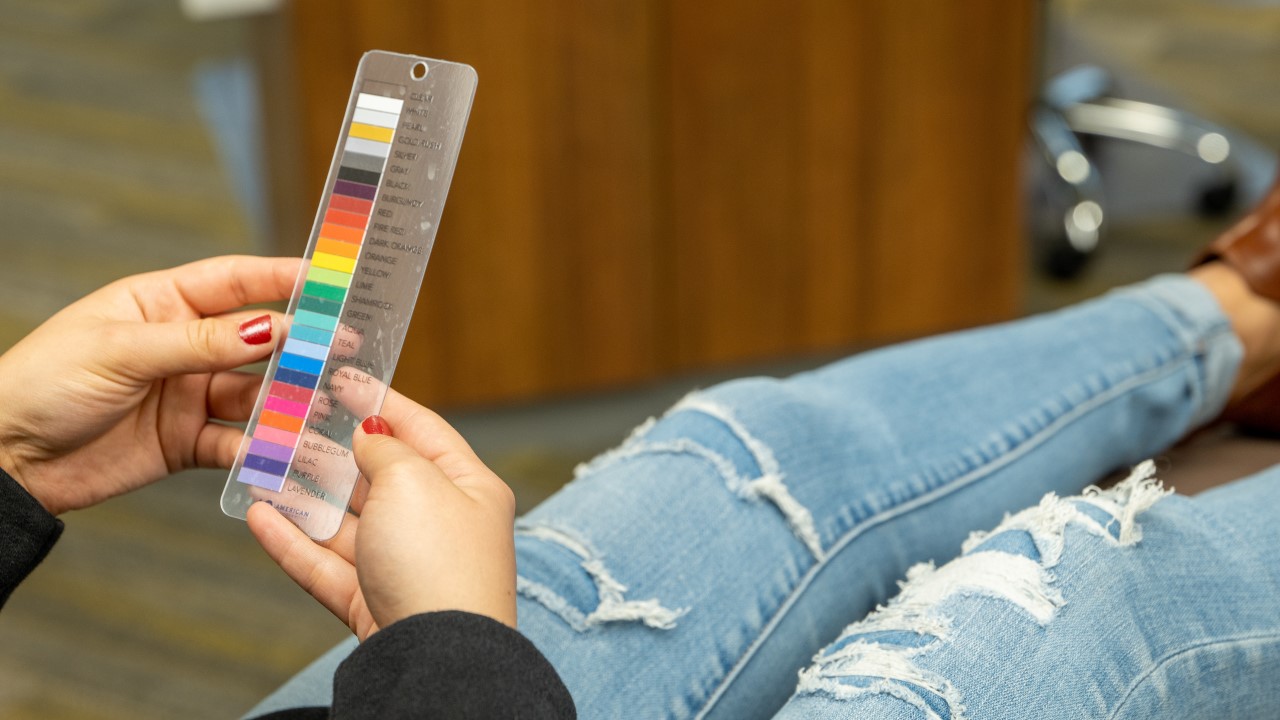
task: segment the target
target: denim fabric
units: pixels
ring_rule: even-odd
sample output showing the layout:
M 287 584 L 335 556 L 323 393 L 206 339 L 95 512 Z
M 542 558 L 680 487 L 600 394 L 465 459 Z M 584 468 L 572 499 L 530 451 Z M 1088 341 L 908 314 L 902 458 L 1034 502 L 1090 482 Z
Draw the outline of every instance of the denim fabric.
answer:
M 1280 592 L 1280 566 L 1273 551 L 1280 539 L 1275 520 L 1280 501 L 1280 467 L 1192 498 L 1170 495 L 1126 520 L 1122 497 L 1117 515 L 1106 511 L 1067 517 L 1060 513 L 1106 495 L 1043 503 L 1019 518 L 1038 528 L 1038 542 L 1016 548 L 977 544 L 947 566 L 914 570 L 899 599 L 843 632 L 801 677 L 799 690 L 777 716 L 778 720 L 852 718 L 912 719 L 1021 718 L 1199 719 L 1274 717 L 1280 698 L 1280 618 L 1275 602 Z M 1046 540 L 1062 542 L 1051 559 L 1043 553 Z M 913 595 L 927 600 L 903 613 Z M 1019 529 L 993 534 L 992 540 L 1009 534 L 1029 536 Z M 1041 570 L 1041 582 L 1017 583 Z M 999 572 L 985 573 L 981 566 L 992 561 Z M 1033 574 L 1021 574 L 1018 560 Z
M 955 562 L 980 576 L 1025 572 L 1042 605 L 1001 600 L 1002 589 L 963 586 L 931 599 L 916 625 L 863 632 L 854 624 L 898 592 L 897 581 L 916 563 L 954 558 L 971 531 L 994 527 L 1006 513 L 1037 505 L 1047 492 L 1070 496 L 1108 473 L 1152 456 L 1221 410 L 1240 360 L 1241 348 L 1211 296 L 1190 279 L 1167 276 L 1058 313 L 875 351 L 784 380 L 757 378 L 732 382 L 690 395 L 662 418 L 642 425 L 621 447 L 581 467 L 574 481 L 517 523 L 520 628 L 550 659 L 573 694 L 582 718 L 685 717 L 727 718 L 832 717 L 872 717 L 962 717 L 966 706 L 978 717 L 1024 717 L 1019 688 L 1036 686 L 1049 699 L 1084 703 L 1081 717 L 1119 702 L 1123 685 L 1134 708 L 1175 701 L 1204 688 L 1206 678 L 1186 679 L 1203 663 L 1230 666 L 1229 656 L 1201 653 L 1153 668 L 1178 642 L 1146 648 L 1145 626 L 1119 619 L 1153 613 L 1167 628 L 1203 623 L 1202 641 L 1215 643 L 1209 615 L 1232 615 L 1227 606 L 1203 602 L 1212 589 L 1237 582 L 1224 559 L 1249 556 L 1248 549 L 1189 511 L 1181 522 L 1147 522 L 1145 539 L 1113 548 L 1080 527 L 1107 527 L 1107 501 L 1080 499 L 1062 533 L 1068 550 L 1046 567 L 1036 533 L 1001 532 Z M 254 712 L 328 701 L 330 676 L 353 642 L 337 647 L 256 708 Z M 919 682 L 895 688 L 858 674 L 858 647 L 915 647 L 888 661 Z M 956 572 L 923 565 L 912 572 L 922 597 Z M 1185 535 L 1217 538 L 1220 556 L 1179 554 Z M 1004 684 L 1003 706 L 975 703 L 970 687 L 992 688 L 995 673 Z M 1163 498 L 1144 512 L 1155 521 L 1201 503 Z M 1135 548 L 1155 558 L 1110 573 L 1111 555 Z M 1012 647 L 1035 642 L 1041 665 L 1023 667 Z M 1248 643 L 1234 650 L 1238 669 L 1266 654 Z M 1009 608 L 1040 610 L 1032 626 L 1008 620 Z M 1117 627 L 1070 618 L 1101 613 L 1110 604 Z M 1082 669 L 1078 684 L 1054 673 L 1057 664 Z M 1252 501 L 1237 492 L 1213 494 L 1221 505 Z M 1040 673 L 1063 679 L 1056 696 Z M 1196 568 L 1217 570 L 1222 576 L 1203 581 Z M 1158 588 L 1180 601 L 1156 602 Z

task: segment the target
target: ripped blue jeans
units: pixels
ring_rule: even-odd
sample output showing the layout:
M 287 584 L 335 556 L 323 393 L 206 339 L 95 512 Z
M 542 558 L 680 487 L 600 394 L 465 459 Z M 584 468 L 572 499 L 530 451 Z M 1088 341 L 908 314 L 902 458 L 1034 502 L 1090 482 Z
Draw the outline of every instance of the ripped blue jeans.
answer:
M 870 352 L 790 379 L 746 379 L 694 393 L 610 452 L 580 467 L 573 482 L 517 523 L 519 624 L 562 674 L 583 718 L 797 718 L 1254 717 L 1271 713 L 1280 701 L 1280 527 L 1280 478 L 1241 481 L 1191 499 L 1165 493 L 1144 463 L 1111 491 L 1081 490 L 1111 471 L 1133 467 L 1216 415 L 1226 400 L 1242 348 L 1210 295 L 1186 277 L 1164 277 L 1058 313 Z M 327 703 L 330 677 L 354 640 L 329 652 L 254 710 Z

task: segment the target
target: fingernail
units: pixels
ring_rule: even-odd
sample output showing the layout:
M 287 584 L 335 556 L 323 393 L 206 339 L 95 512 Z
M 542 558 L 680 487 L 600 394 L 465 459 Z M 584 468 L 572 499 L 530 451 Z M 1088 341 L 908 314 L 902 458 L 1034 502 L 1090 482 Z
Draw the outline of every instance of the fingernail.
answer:
M 371 415 L 362 422 L 362 427 L 367 434 L 391 435 L 391 428 L 383 418 L 378 415 Z
M 239 336 L 246 344 L 255 345 L 265 344 L 271 340 L 272 334 L 272 320 L 269 314 L 264 315 L 250 319 L 239 325 L 238 332 Z

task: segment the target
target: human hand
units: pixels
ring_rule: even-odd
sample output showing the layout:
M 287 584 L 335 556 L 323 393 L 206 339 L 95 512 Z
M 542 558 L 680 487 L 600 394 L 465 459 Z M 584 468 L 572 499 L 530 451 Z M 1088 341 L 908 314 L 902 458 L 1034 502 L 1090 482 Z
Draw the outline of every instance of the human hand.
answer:
M 265 502 L 251 505 L 246 516 L 250 529 L 269 555 L 298 584 L 351 628 L 361 642 L 380 628 L 415 614 L 439 610 L 460 610 L 486 615 L 514 628 L 516 620 L 513 525 L 515 502 L 510 489 L 480 461 L 462 437 L 437 414 L 389 390 L 381 411 L 396 435 L 378 434 L 388 429 L 380 417 L 369 418 L 353 435 L 353 454 L 364 478 L 351 503 L 352 511 L 334 538 L 317 544 Z
M 238 450 L 243 431 L 210 420 L 244 421 L 252 411 L 262 377 L 230 370 L 270 355 L 280 326 L 280 316 L 256 311 L 230 312 L 246 304 L 281 300 L 290 296 L 301 260 L 239 256 L 208 259 L 172 269 L 124 278 L 86 296 L 53 316 L 0 358 L 0 464 L 52 514 L 85 507 L 189 467 L 230 467 Z M 239 325 L 258 317 L 242 336 Z

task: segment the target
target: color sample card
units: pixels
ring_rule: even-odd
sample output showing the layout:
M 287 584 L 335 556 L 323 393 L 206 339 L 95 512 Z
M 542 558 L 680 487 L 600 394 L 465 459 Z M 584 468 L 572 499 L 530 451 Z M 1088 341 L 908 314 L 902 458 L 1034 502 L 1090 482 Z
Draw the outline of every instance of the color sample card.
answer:
M 332 536 L 340 526 L 358 474 L 350 448 L 351 433 L 362 419 L 379 410 L 396 363 L 429 256 L 460 146 L 476 83 L 473 69 L 464 65 L 376 51 L 367 54 L 361 62 L 300 278 L 288 309 L 288 333 L 275 349 L 255 411 L 222 498 L 223 511 L 242 519 L 253 502 L 267 502 L 318 540 Z
M 300 441 L 303 422 L 308 417 L 324 365 L 332 350 L 335 333 L 353 276 L 404 101 L 361 92 L 357 94 L 354 116 L 343 144 L 336 182 L 328 201 L 288 337 L 285 342 L 237 481 L 277 492 L 283 491 L 287 474 Z

